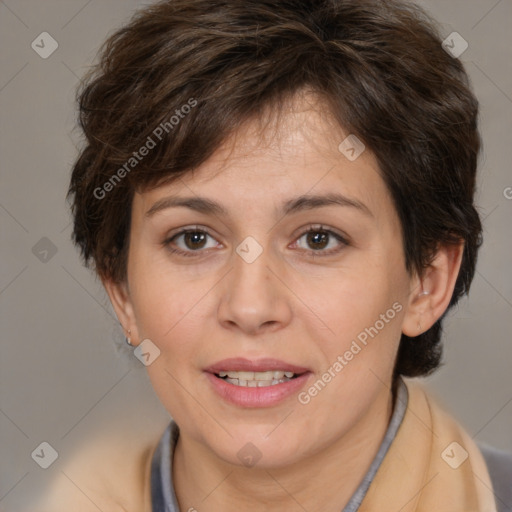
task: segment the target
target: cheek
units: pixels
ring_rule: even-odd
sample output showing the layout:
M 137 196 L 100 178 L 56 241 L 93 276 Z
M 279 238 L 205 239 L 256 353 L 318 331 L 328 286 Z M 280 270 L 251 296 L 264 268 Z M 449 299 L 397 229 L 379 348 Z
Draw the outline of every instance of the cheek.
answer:
M 376 267 L 374 272 L 351 272 L 349 276 L 330 283 L 328 293 L 317 291 L 310 296 L 312 300 L 316 297 L 316 305 L 319 309 L 319 315 L 330 329 L 313 329 L 308 333 L 318 349 L 323 352 L 324 364 L 316 378 L 328 383 L 324 387 L 321 383 L 306 389 L 302 399 L 311 402 L 306 408 L 311 414 L 311 419 L 306 419 L 310 429 L 318 428 L 318 436 L 333 417 L 349 422 L 364 411 L 381 391 L 384 383 L 390 382 L 401 333 L 401 324 L 404 308 L 400 298 L 401 286 L 397 276 L 388 275 Z
M 160 350 L 160 357 L 147 369 L 155 389 L 164 402 L 170 401 L 163 398 L 172 391 L 177 398 L 180 385 L 170 376 L 175 376 L 181 383 L 184 375 L 196 374 L 196 369 L 200 367 L 200 360 L 204 345 L 211 341 L 212 319 L 215 309 L 208 291 L 214 287 L 216 280 L 204 278 L 192 280 L 183 278 L 183 274 L 150 270 L 147 266 L 145 270 L 141 269 L 133 295 L 133 301 L 138 329 L 141 339 L 149 338 Z
M 178 416 L 180 411 L 184 411 L 193 416 L 192 408 L 195 404 L 186 391 L 192 389 L 189 377 L 194 366 L 197 366 L 198 348 L 204 337 L 204 303 L 199 300 L 205 295 L 204 285 L 199 282 L 184 284 L 178 275 L 170 275 L 157 272 L 141 272 L 133 294 L 136 319 L 141 339 L 149 338 L 161 350 L 158 358 L 150 365 L 146 369 L 154 390 L 161 402 L 173 417 Z
M 162 280 L 158 280 L 152 287 L 149 281 L 142 292 L 136 296 L 136 315 L 140 336 L 152 340 L 164 350 L 171 344 L 178 353 L 185 347 L 189 345 L 194 333 L 200 326 L 200 322 L 197 317 L 200 312 L 199 298 L 201 294 L 192 287 L 186 287 L 185 289 L 175 282 L 170 287 Z
M 323 332 L 317 344 L 324 354 L 326 368 L 342 378 L 333 379 L 332 394 L 342 394 L 348 401 L 353 392 L 360 393 L 361 388 L 368 385 L 368 379 L 377 382 L 376 374 L 383 382 L 389 379 L 392 371 L 401 334 L 401 327 L 404 310 L 405 271 L 396 271 L 401 267 L 395 266 L 394 272 L 387 263 L 365 262 L 365 265 L 351 267 L 329 281 L 328 287 L 317 286 L 308 298 L 313 302 L 311 308 L 318 311 L 318 315 L 327 327 L 320 331 L 312 329 L 309 333 L 310 339 L 318 339 L 318 333 Z M 330 398 L 327 392 L 323 398 L 327 407 Z
M 307 303 L 318 315 L 330 330 L 335 337 L 353 338 L 366 328 L 373 326 L 384 315 L 390 310 L 385 320 L 390 316 L 393 321 L 396 316 L 396 309 L 391 308 L 395 302 L 402 303 L 404 287 L 400 284 L 401 279 L 378 265 L 356 267 L 345 269 L 329 279 L 312 287 L 312 283 L 308 283 Z
M 130 292 L 140 336 L 152 339 L 156 341 L 165 339 L 171 334 L 178 324 L 196 304 L 201 294 L 200 288 L 206 286 L 198 283 L 195 284 L 185 280 L 182 273 L 173 270 L 162 251 L 151 250 L 147 245 L 132 250 L 128 267 L 130 287 Z

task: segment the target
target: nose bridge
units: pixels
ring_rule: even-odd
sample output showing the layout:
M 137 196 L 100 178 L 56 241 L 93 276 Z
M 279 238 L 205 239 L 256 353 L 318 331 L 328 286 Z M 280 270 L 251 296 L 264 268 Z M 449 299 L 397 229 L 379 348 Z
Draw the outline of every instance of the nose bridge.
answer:
M 269 306 L 273 296 L 272 289 L 276 283 L 271 283 L 271 273 L 267 267 L 271 265 L 271 250 L 266 242 L 265 247 L 261 244 L 252 236 L 248 236 L 236 247 L 233 264 L 234 264 L 234 270 L 231 283 L 231 293 L 237 295 L 238 303 L 249 309 L 261 308 L 265 304 Z
M 241 329 L 248 332 L 256 332 L 265 325 L 285 324 L 289 321 L 291 312 L 287 296 L 280 281 L 274 275 L 277 260 L 273 257 L 271 249 L 261 244 L 252 236 L 248 236 L 236 247 L 233 256 L 233 269 L 224 288 L 219 307 L 219 321 L 227 325 L 236 325 Z

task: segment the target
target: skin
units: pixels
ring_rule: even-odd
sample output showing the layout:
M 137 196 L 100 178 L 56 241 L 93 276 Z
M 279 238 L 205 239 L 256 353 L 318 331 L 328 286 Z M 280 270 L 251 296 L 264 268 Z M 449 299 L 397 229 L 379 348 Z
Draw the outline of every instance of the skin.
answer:
M 148 337 L 162 353 L 147 369 L 155 392 L 181 429 L 174 459 L 173 481 L 181 510 L 235 511 L 248 508 L 255 511 L 307 510 L 338 511 L 344 507 L 364 476 L 382 441 L 392 410 L 391 378 L 401 332 L 413 337 L 428 329 L 444 312 L 451 297 L 462 254 L 462 246 L 441 247 L 429 268 L 419 276 L 406 271 L 399 219 L 375 159 L 368 148 L 352 163 L 337 148 L 348 135 L 325 114 L 327 110 L 313 94 L 297 95 L 277 122 L 249 121 L 199 168 L 178 181 L 134 195 L 127 274 L 124 284 L 103 280 L 119 319 L 135 345 Z M 376 323 L 397 301 L 403 308 L 306 406 L 298 402 L 297 394 L 272 407 L 250 409 L 225 403 L 212 388 L 202 369 L 220 360 L 232 357 L 258 358 L 271 357 L 311 369 L 306 391 L 349 347 L 358 334 Z M 365 207 L 331 205 L 285 215 L 274 213 L 287 200 L 306 193 L 321 195 L 336 192 L 361 203 Z M 202 196 L 221 203 L 229 214 L 200 213 L 185 207 L 166 208 L 147 216 L 155 202 L 168 197 Z M 234 251 L 248 235 L 256 239 L 264 251 L 250 264 Z M 349 241 L 346 245 L 330 235 L 324 246 L 304 235 L 311 225 L 339 233 Z M 263 455 L 253 468 L 244 467 L 236 455 L 250 441 Z M 210 232 L 202 243 L 181 236 L 165 247 L 164 241 L 186 227 Z M 169 247 L 195 253 L 191 258 L 172 254 Z

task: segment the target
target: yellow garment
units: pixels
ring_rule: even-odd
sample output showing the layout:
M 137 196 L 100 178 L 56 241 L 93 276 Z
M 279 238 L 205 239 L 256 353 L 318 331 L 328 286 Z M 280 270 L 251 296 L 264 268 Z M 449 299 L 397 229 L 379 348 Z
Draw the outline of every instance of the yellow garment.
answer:
M 409 402 L 402 424 L 381 465 L 358 511 L 365 512 L 496 512 L 496 507 L 492 486 L 485 462 L 477 446 L 460 425 L 434 402 L 416 382 L 404 379 L 409 393 Z M 465 455 L 467 451 L 467 458 L 457 467 Z
M 403 421 L 360 507 L 358 512 L 495 512 L 496 508 L 489 475 L 480 451 L 464 430 L 430 398 L 416 382 L 404 379 L 409 393 L 409 402 Z M 153 432 L 141 431 L 129 438 L 117 431 L 79 452 L 60 475 L 41 503 L 29 512 L 101 512 L 161 512 L 151 510 L 150 481 L 150 468 L 152 456 L 160 437 Z M 468 457 L 459 465 L 466 452 Z
M 120 427 L 96 437 L 81 448 L 57 475 L 56 479 L 46 495 L 41 498 L 36 505 L 26 512 L 151 512 L 150 477 L 151 459 L 159 439 L 160 434 L 168 425 L 168 419 L 166 424 L 160 424 L 159 432 L 145 432 L 133 424 L 124 429 Z

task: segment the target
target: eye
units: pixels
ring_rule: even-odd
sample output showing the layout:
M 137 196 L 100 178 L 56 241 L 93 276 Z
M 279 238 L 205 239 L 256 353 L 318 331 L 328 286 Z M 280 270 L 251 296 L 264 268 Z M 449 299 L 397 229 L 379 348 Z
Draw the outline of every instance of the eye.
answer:
M 205 244 L 208 237 L 212 238 L 208 232 L 202 229 L 196 228 L 187 228 L 166 239 L 163 244 L 170 252 L 185 256 L 194 256 L 203 249 L 208 249 L 216 246 L 214 244 L 209 247 Z M 181 246 L 175 242 L 181 239 L 184 246 Z M 171 247 L 174 242 L 179 247 L 177 248 Z
M 313 249 L 311 250 L 306 249 L 306 252 L 314 257 L 319 256 L 328 256 L 339 252 L 349 244 L 346 238 L 335 232 L 322 226 L 311 226 L 307 231 L 300 236 L 295 244 L 302 239 L 305 239 L 305 243 L 309 247 Z
M 339 252 L 349 244 L 346 238 L 333 230 L 327 229 L 322 226 L 312 226 L 296 240 L 293 245 L 299 245 L 300 240 L 305 239 L 305 243 L 312 249 L 304 249 L 307 254 L 314 257 L 321 256 L 328 256 Z M 206 229 L 194 228 L 186 228 L 167 238 L 162 243 L 171 253 L 189 257 L 199 256 L 204 250 L 216 247 L 215 243 L 208 246 L 207 242 L 208 238 L 213 238 Z

